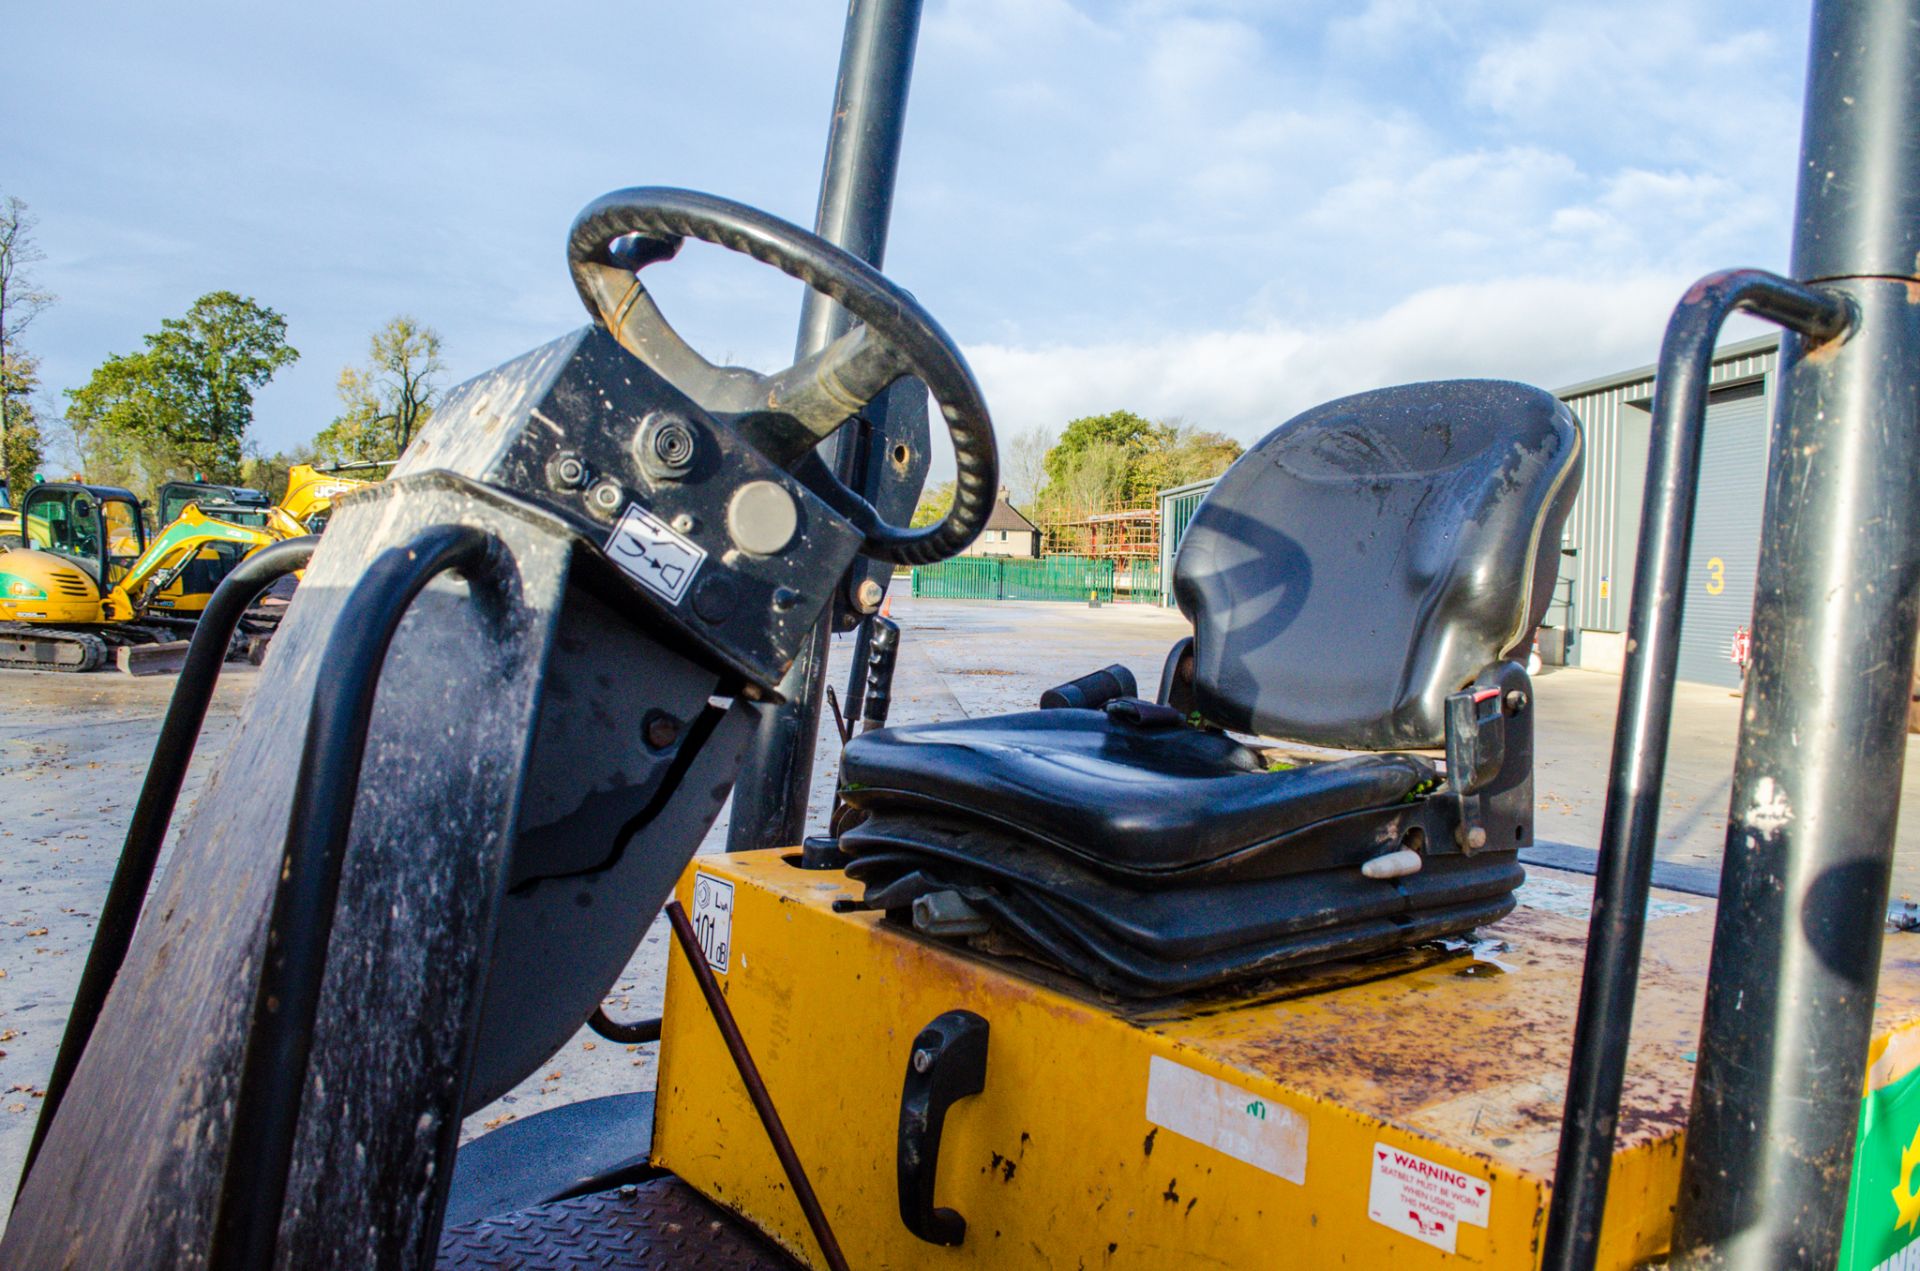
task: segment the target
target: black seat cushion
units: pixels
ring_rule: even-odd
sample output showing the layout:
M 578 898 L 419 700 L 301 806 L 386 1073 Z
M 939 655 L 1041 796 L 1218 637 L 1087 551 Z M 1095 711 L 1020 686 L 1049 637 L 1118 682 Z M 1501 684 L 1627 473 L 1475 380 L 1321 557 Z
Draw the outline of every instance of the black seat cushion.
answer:
M 1347 749 L 1420 749 L 1442 744 L 1445 700 L 1490 663 L 1522 651 L 1544 614 L 1557 575 L 1561 529 L 1579 484 L 1582 439 L 1568 407 L 1540 389 L 1503 381 L 1449 381 L 1400 386 L 1361 394 L 1316 407 L 1282 425 L 1239 459 L 1202 502 L 1180 544 L 1172 586 L 1181 609 L 1194 622 L 1195 701 L 1207 719 L 1230 729 Z
M 896 808 L 955 813 L 1049 845 L 1111 875 L 1132 876 L 1250 875 L 1294 872 L 1289 844 L 1328 837 L 1371 855 L 1379 851 L 1371 831 L 1357 827 L 1333 836 L 1312 833 L 1356 816 L 1386 814 L 1437 780 L 1434 768 L 1416 755 L 1374 753 L 1268 772 L 1256 751 L 1222 734 L 1191 727 L 1145 728 L 1091 710 L 1057 709 L 962 721 L 891 728 L 858 736 L 845 749 L 844 798 L 863 811 Z

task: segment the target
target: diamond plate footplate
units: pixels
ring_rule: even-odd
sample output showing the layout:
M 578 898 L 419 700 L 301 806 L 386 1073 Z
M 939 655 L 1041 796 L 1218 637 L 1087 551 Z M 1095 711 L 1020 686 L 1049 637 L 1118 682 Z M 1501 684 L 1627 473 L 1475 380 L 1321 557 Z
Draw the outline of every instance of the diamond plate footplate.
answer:
M 581 1271 L 588 1268 L 627 1271 L 798 1271 L 798 1265 L 777 1248 L 674 1177 L 663 1177 L 638 1185 L 546 1204 L 448 1229 L 443 1233 L 437 1266 L 442 1271 Z

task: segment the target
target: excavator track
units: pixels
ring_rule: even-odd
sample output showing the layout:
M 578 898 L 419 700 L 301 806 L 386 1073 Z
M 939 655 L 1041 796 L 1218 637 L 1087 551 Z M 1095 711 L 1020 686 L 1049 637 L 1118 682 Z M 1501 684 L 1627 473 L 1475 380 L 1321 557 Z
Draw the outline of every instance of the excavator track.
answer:
M 108 641 L 94 632 L 11 622 L 0 623 L 0 669 L 12 669 L 63 672 L 87 672 L 98 668 L 108 660 L 110 649 Z

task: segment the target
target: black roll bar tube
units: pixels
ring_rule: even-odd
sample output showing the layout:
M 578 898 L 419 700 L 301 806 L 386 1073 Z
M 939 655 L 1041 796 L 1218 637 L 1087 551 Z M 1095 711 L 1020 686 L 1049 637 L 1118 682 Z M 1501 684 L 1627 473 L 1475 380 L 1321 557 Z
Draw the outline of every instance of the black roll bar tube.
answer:
M 273 901 L 234 1105 L 228 1148 L 220 1179 L 208 1265 L 214 1271 L 248 1271 L 273 1265 L 359 780 L 381 670 L 392 639 L 415 598 L 439 575 L 455 570 L 476 581 L 487 573 L 499 541 L 473 527 L 446 525 L 423 530 L 406 544 L 386 550 L 372 562 L 345 602 L 354 619 L 337 623 L 324 650 L 293 798 L 279 882 Z
M 1608 1186 L 1638 977 L 1663 782 L 1713 349 L 1726 317 L 1743 310 L 1819 341 L 1843 337 L 1854 318 L 1845 298 L 1761 270 L 1731 270 L 1708 275 L 1691 287 L 1669 319 L 1657 367 L 1650 455 L 1621 689 L 1578 1012 L 1541 1271 L 1584 1271 L 1594 1265 Z
M 18 1184 L 22 1190 L 124 960 L 143 909 L 170 822 L 232 638 L 246 612 L 273 582 L 306 566 L 319 542 L 316 536 L 305 536 L 270 545 L 245 558 L 215 589 L 195 628 L 136 805 L 115 873 L 102 906 L 96 930 L 52 1070 Z

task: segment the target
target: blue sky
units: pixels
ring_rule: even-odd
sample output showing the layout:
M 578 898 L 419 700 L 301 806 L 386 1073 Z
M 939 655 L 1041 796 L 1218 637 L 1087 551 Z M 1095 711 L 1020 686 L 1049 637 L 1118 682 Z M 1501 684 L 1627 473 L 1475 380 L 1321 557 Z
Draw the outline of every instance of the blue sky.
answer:
M 1557 386 L 1651 360 L 1668 309 L 1693 276 L 1732 264 L 1783 268 L 1787 253 L 1807 21 L 1805 4 L 1765 0 L 1350 0 L 1346 3 L 927 0 L 887 266 L 965 346 L 1005 435 L 1120 406 L 1254 439 L 1299 408 L 1371 385 L 1450 375 L 1497 375 Z M 9 7 L 0 101 L 0 192 L 24 197 L 40 220 L 38 281 L 61 299 L 28 334 L 50 390 L 68 388 L 207 290 L 230 287 L 280 309 L 303 356 L 260 395 L 256 439 L 268 450 L 307 438 L 334 416 L 334 379 L 380 323 L 404 311 L 441 330 L 455 380 L 484 369 L 583 321 L 563 268 L 563 233 L 580 204 L 624 184 L 708 188 L 806 223 L 813 207 L 845 7 L 827 0 L 646 4 L 95 4 L 75 3 Z M 772 368 L 790 355 L 800 292 L 767 269 L 707 249 L 648 272 L 670 318 L 710 355 Z

